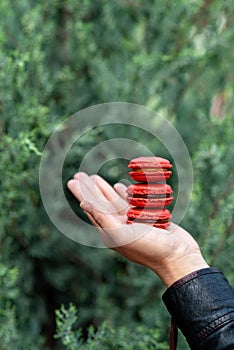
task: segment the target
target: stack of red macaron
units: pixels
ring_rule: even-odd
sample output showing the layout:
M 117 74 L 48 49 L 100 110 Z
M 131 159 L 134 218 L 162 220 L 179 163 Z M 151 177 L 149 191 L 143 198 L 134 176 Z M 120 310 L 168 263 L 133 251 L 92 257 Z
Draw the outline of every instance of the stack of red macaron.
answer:
M 171 171 L 172 165 L 168 160 L 160 157 L 142 157 L 131 160 L 128 166 L 131 170 L 129 173 L 132 179 L 139 183 L 130 184 L 127 190 L 127 200 L 131 206 L 127 213 L 127 223 L 129 224 L 138 222 L 143 223 L 167 230 L 171 216 L 170 211 L 164 208 L 171 203 L 173 199 L 171 195 L 173 191 L 169 185 L 165 183 L 170 177 L 172 173 Z

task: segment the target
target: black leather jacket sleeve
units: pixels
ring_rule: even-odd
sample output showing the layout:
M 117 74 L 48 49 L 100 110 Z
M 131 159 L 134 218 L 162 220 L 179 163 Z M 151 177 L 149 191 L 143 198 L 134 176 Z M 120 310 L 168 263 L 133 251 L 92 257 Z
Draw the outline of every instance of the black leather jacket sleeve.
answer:
M 163 295 L 163 300 L 176 325 L 182 332 L 186 338 L 191 349 L 196 350 L 221 350 L 234 349 L 234 291 L 221 271 L 215 268 L 206 268 L 194 272 L 184 277 L 169 287 Z

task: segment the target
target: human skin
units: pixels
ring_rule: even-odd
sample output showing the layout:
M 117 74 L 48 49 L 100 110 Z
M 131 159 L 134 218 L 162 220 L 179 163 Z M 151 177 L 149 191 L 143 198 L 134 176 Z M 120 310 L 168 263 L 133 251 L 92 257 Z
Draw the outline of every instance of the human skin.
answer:
M 93 225 L 96 227 L 102 239 L 106 246 L 114 250 L 131 261 L 139 264 L 144 265 L 154 271 L 162 280 L 167 288 L 175 282 L 186 275 L 192 272 L 200 269 L 209 267 L 202 256 L 200 249 L 197 243 L 190 234 L 181 227 L 173 223 L 171 223 L 168 229 L 164 230 L 149 226 L 144 224 L 134 223 L 130 225 L 126 225 L 126 214 L 129 206 L 126 200 L 126 186 L 120 183 L 115 184 L 113 188 L 104 179 L 97 175 L 88 175 L 85 173 L 81 172 L 75 174 L 73 179 L 68 182 L 68 187 L 75 197 L 81 202 L 80 206 L 84 211 Z

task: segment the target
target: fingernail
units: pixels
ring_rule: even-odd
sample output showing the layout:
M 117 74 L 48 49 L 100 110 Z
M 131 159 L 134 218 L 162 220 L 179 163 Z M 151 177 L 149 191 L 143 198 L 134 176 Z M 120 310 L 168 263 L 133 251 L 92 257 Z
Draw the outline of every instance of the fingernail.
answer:
M 92 209 L 92 205 L 89 203 L 84 201 L 80 203 L 80 207 L 85 211 L 90 212 Z

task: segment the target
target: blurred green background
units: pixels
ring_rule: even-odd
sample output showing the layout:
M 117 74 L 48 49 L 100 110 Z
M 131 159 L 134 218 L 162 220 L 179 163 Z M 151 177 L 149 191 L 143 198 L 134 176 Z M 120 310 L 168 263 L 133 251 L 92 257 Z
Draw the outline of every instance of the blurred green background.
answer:
M 161 113 L 172 122 L 183 138 L 192 158 L 194 170 L 194 189 L 191 203 L 182 224 L 198 241 L 208 263 L 222 269 L 232 285 L 234 284 L 234 136 L 234 78 L 233 74 L 234 10 L 233 1 L 207 0 L 150 0 L 146 2 L 138 0 L 109 1 L 105 0 L 55 0 L 47 1 L 20 0 L 1 0 L 0 5 L 0 135 L 1 139 L 0 254 L 0 350 L 77 349 L 168 349 L 169 316 L 161 300 L 164 287 L 160 281 L 151 271 L 128 262 L 108 249 L 96 249 L 83 246 L 68 239 L 53 226 L 46 214 L 41 201 L 38 182 L 40 158 L 47 140 L 59 122 L 81 109 L 98 103 L 122 101 L 140 104 Z M 74 174 L 87 151 L 102 140 L 126 135 L 124 128 L 112 131 L 107 128 L 98 128 L 87 134 L 70 153 L 64 168 L 64 183 Z M 119 180 L 126 169 L 126 163 L 111 162 L 101 169 L 106 180 L 113 184 Z M 153 139 L 132 129 L 132 137 L 154 150 Z M 179 349 L 189 349 L 181 335 L 179 339 Z M 72 197 L 66 189 L 71 205 L 75 205 Z

